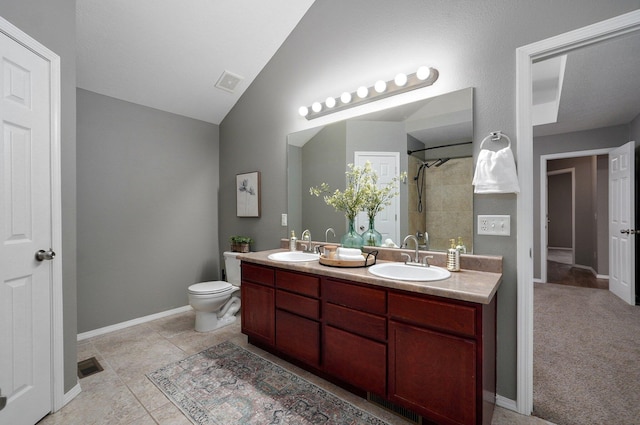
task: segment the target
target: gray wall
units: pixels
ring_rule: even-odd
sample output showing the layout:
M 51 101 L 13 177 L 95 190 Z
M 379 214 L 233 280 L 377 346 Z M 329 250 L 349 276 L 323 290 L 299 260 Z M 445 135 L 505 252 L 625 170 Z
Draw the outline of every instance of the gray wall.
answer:
M 534 221 L 533 225 L 534 245 L 534 279 L 541 279 L 540 259 L 540 156 L 549 154 L 569 152 L 575 152 L 599 149 L 618 147 L 629 141 L 629 125 L 621 125 L 612 127 L 541 137 L 535 137 L 533 145 L 534 171 L 534 193 L 533 197 L 534 205 Z M 577 233 L 580 228 L 576 224 Z M 590 245 L 595 246 L 595 242 Z
M 597 158 L 597 183 L 596 194 L 597 230 L 597 265 L 596 270 L 599 275 L 605 276 L 609 274 L 609 174 L 608 155 L 599 155 Z
M 76 86 L 75 43 L 75 0 L 0 0 L 0 15 L 20 29 L 60 56 L 61 60 L 61 141 L 62 227 L 63 310 L 64 336 L 64 387 L 67 392 L 77 384 L 76 335 L 76 203 L 76 107 L 75 90 Z
M 170 309 L 188 305 L 187 286 L 200 281 L 217 279 L 219 275 L 218 222 L 218 195 L 219 157 L 218 126 L 78 89 L 77 135 L 78 244 L 78 331 L 83 332 Z M 235 210 L 235 201 L 223 203 Z
M 566 196 L 572 192 L 572 177 L 570 172 L 551 175 L 547 177 L 548 184 L 547 188 L 548 200 L 548 224 L 549 228 L 548 233 L 548 246 L 555 248 L 573 248 L 573 237 L 572 230 L 573 226 L 572 207 L 572 200 L 571 196 Z
M 309 187 L 318 186 L 324 182 L 330 186 L 332 192 L 337 189 L 344 191 L 345 187 L 346 141 L 346 123 L 337 123 L 325 127 L 316 134 L 302 149 L 302 176 L 299 196 L 302 201 L 302 217 L 298 228 L 289 225 L 289 229 L 296 230 L 296 234 L 299 238 L 302 232 L 308 228 L 314 240 L 324 240 L 324 232 L 331 226 L 336 232 L 336 238 L 328 239 L 335 242 L 344 234 L 345 220 L 344 216 L 325 204 L 322 196 L 317 197 L 309 193 Z
M 515 48 L 637 9 L 640 5 L 638 0 L 603 2 L 598 0 L 486 1 L 401 0 L 392 2 L 383 0 L 317 0 L 220 126 L 221 198 L 232 198 L 234 175 L 240 172 L 261 170 L 263 179 L 262 217 L 254 220 L 236 218 L 233 206 L 221 206 L 219 240 L 221 244 L 231 235 L 242 230 L 249 231 L 256 240 L 255 249 L 274 248 L 287 229 L 280 225 L 280 214 L 286 211 L 286 135 L 311 126 L 297 114 L 298 107 L 381 78 L 390 78 L 398 72 L 410 72 L 425 62 L 439 68 L 440 78 L 434 86 L 422 92 L 433 95 L 474 86 L 474 140 L 478 142 L 492 130 L 502 130 L 512 138 L 512 146 L 517 155 L 515 132 Z M 516 195 L 483 195 L 474 197 L 475 214 L 508 214 L 512 216 L 512 232 L 510 237 L 477 236 L 474 241 L 474 253 L 504 255 L 504 279 L 498 294 L 498 394 L 511 399 L 516 399 L 516 289 L 517 285 L 516 262 Z M 475 143 L 475 155 L 479 150 L 479 143 Z

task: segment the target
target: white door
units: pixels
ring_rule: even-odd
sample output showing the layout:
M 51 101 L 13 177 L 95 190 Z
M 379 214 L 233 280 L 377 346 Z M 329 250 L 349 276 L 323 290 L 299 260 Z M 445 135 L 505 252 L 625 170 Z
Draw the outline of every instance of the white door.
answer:
M 610 219 L 609 228 L 609 239 L 610 243 L 609 258 L 609 290 L 628 303 L 634 305 L 635 301 L 635 243 L 633 234 L 635 233 L 634 200 L 635 185 L 634 180 L 634 142 L 630 142 L 611 151 L 609 155 L 609 215 Z
M 0 32 L 0 138 L 2 147 L 0 165 L 0 230 L 1 234 L 0 253 L 0 388 L 7 405 L 0 413 L 0 425 L 34 424 L 52 410 L 51 361 L 51 325 L 52 261 L 37 261 L 36 252 L 40 250 L 49 251 L 52 245 L 51 146 L 49 62 Z
M 378 175 L 378 186 L 381 187 L 391 182 L 393 178 L 399 176 L 399 152 L 354 152 L 354 165 L 362 167 L 368 160 L 371 164 L 372 168 Z M 399 217 L 400 213 L 399 208 L 399 196 L 391 198 L 391 205 L 387 206 L 375 216 L 375 229 L 382 234 L 382 240 L 383 242 L 388 238 L 392 239 L 396 244 L 400 244 L 399 237 Z M 365 211 L 356 216 L 356 229 L 360 234 L 368 228 L 368 217 Z

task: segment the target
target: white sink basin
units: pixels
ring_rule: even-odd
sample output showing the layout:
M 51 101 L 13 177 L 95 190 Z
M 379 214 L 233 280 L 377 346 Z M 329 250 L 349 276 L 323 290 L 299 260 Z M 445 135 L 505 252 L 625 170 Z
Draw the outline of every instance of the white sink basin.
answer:
M 371 274 L 379 277 L 398 280 L 415 281 L 432 281 L 441 280 L 449 278 L 451 274 L 448 270 L 435 266 L 426 267 L 407 265 L 404 263 L 394 262 L 392 263 L 381 263 L 373 265 L 368 269 Z
M 276 261 L 287 262 L 303 262 L 314 261 L 319 259 L 319 254 L 303 252 L 301 251 L 287 251 L 283 252 L 272 253 L 268 257 L 268 259 Z

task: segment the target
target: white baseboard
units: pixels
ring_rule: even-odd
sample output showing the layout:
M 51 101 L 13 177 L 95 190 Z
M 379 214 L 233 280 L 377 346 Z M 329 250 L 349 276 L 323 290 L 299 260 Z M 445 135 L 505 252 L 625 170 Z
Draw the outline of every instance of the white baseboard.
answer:
M 497 394 L 496 397 L 496 405 L 503 408 L 514 411 L 514 412 L 518 412 L 517 406 L 517 402 L 514 400 L 509 399 L 505 397 L 501 396 Z
M 192 306 L 189 305 L 177 308 L 134 319 L 105 327 L 81 333 L 77 335 L 77 341 L 81 341 L 86 339 L 105 334 L 115 331 L 161 318 L 184 312 L 192 310 Z
M 599 279 L 609 279 L 609 275 L 608 274 L 606 275 L 596 274 L 596 278 Z
M 64 407 L 67 404 L 80 394 L 82 390 L 79 382 L 77 382 L 77 384 L 70 390 L 64 394 L 62 406 L 60 408 Z
M 542 281 L 543 280 L 539 278 L 534 278 L 534 283 L 546 283 Z

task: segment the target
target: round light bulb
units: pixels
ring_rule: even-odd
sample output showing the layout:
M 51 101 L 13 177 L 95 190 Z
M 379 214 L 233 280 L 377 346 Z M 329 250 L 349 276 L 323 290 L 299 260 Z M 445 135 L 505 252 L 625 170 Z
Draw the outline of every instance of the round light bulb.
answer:
M 379 80 L 375 83 L 374 88 L 377 93 L 382 93 L 386 90 L 387 86 L 386 82 L 382 80 Z
M 307 107 L 303 106 L 301 107 L 300 107 L 298 111 L 299 113 L 302 117 L 306 117 L 308 115 L 309 111 Z
M 416 77 L 420 80 L 424 81 L 425 80 L 430 76 L 431 72 L 430 68 L 426 66 L 422 66 L 417 70 L 416 75 Z
M 357 89 L 357 92 L 356 92 L 359 98 L 363 98 L 367 97 L 368 93 L 368 89 L 364 86 L 362 86 Z
M 336 105 L 336 101 L 335 98 L 331 97 L 328 97 L 325 101 L 325 103 L 328 108 L 332 108 Z
M 314 102 L 312 105 L 312 110 L 317 113 L 318 111 L 319 113 L 322 109 L 322 105 L 318 102 Z
M 352 98 L 351 94 L 348 92 L 344 92 L 340 97 L 342 103 L 347 104 L 351 102 Z
M 400 87 L 404 86 L 407 82 L 407 75 L 403 73 L 400 73 L 396 75 L 394 79 L 395 84 Z

